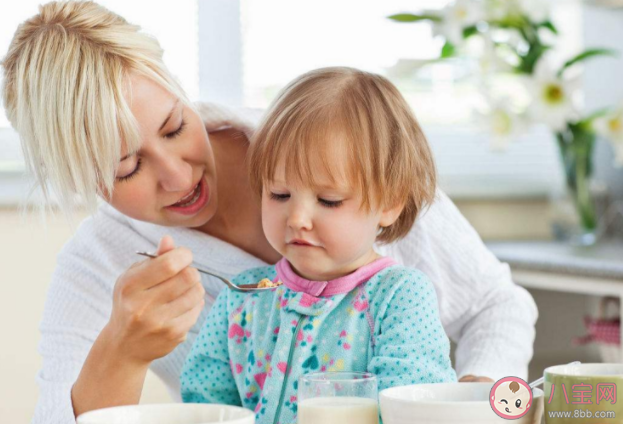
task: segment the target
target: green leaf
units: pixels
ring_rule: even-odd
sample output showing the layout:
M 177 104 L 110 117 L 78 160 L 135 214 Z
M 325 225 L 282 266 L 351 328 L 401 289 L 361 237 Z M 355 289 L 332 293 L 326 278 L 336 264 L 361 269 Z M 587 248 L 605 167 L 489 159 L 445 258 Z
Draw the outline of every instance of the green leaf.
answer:
M 489 25 L 497 27 L 507 29 L 515 29 L 520 30 L 530 25 L 528 21 L 523 17 L 519 15 L 510 15 L 502 19 L 489 21 Z
M 470 26 L 463 29 L 463 38 L 466 39 L 470 37 L 479 33 L 479 32 L 476 26 Z
M 443 20 L 440 16 L 429 14 L 420 14 L 420 15 L 405 13 L 401 13 L 399 14 L 395 14 L 387 17 L 397 22 L 405 23 L 409 23 L 423 21 L 427 21 L 440 22 Z
M 608 107 L 607 108 L 603 108 L 596 111 L 586 117 L 578 122 L 577 125 L 583 129 L 587 131 L 592 131 L 592 125 L 594 120 L 605 116 L 612 112 L 612 108 Z
M 536 26 L 539 27 L 545 28 L 551 31 L 552 33 L 557 34 L 558 34 L 558 31 L 554 24 L 550 21 L 545 21 L 541 23 Z
M 448 58 L 454 56 L 456 52 L 456 50 L 455 45 L 448 41 L 446 41 L 442 48 L 441 53 L 441 58 Z
M 561 77 L 565 70 L 577 63 L 581 62 L 594 57 L 599 56 L 617 56 L 618 52 L 614 50 L 610 49 L 589 49 L 574 57 L 566 62 L 558 72 L 557 76 Z
M 520 63 L 516 69 L 519 73 L 522 73 L 531 75 L 534 71 L 536 64 L 543 54 L 548 51 L 552 47 L 547 45 L 537 44 L 533 44 L 535 45 L 530 45 L 528 53 L 520 57 Z

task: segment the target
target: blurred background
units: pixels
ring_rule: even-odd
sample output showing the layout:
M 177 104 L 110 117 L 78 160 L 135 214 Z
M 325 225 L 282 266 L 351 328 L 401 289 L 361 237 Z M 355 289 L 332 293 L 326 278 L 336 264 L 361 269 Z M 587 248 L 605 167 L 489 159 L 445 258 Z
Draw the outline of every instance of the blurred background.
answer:
M 623 103 L 623 55 L 614 51 L 623 51 L 623 1 L 592 2 L 576 0 L 478 0 L 358 1 L 210 0 L 146 1 L 100 0 L 102 4 L 158 38 L 165 52 L 165 62 L 193 100 L 206 100 L 238 107 L 266 108 L 280 89 L 297 75 L 322 66 L 351 66 L 385 75 L 403 92 L 423 127 L 434 152 L 442 186 L 497 256 L 510 264 L 515 281 L 531 290 L 540 311 L 530 379 L 539 377 L 546 366 L 577 360 L 594 363 L 605 359 L 621 361 L 620 338 L 601 337 L 600 325 L 613 324 L 620 335 L 618 300 L 623 294 L 623 206 L 623 171 L 616 159 L 623 163 L 621 107 Z M 40 364 L 37 347 L 43 305 L 56 254 L 71 235 L 73 226 L 61 216 L 22 215 L 20 207 L 31 181 L 24 168 L 19 141 L 0 106 L 0 332 L 0 422 L 28 422 L 38 396 L 34 378 Z M 0 7 L 0 56 L 4 56 L 17 25 L 37 12 L 38 0 L 26 0 Z M 584 137 L 590 140 L 589 175 L 579 181 L 575 166 L 580 160 L 563 148 Z M 156 378 L 150 375 L 142 402 L 168 401 L 168 396 Z M 578 209 L 577 191 L 586 182 L 592 210 Z M 540 64 L 545 58 L 558 73 L 542 74 Z

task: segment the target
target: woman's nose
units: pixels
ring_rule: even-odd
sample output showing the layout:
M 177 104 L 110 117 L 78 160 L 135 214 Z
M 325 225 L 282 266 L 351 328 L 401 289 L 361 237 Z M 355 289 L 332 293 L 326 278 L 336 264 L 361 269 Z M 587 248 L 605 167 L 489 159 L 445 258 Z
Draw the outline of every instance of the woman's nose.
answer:
M 290 228 L 297 230 L 310 230 L 313 228 L 312 219 L 312 212 L 308 206 L 303 204 L 297 204 L 293 203 L 289 211 L 288 217 L 287 224 Z
M 158 167 L 158 175 L 160 184 L 165 191 L 177 191 L 190 190 L 193 183 L 192 166 L 180 157 L 170 157 L 162 157 L 156 166 Z

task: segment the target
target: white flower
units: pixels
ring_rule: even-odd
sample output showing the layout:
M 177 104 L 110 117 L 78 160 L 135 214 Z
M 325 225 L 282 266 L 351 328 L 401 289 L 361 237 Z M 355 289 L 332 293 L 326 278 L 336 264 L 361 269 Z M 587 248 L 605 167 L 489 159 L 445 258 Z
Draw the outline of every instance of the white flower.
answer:
M 593 126 L 596 132 L 600 135 L 608 139 L 612 143 L 615 153 L 614 161 L 616 166 L 623 166 L 623 106 L 617 110 L 605 116 L 595 119 Z
M 480 73 L 484 76 L 494 75 L 494 74 L 512 71 L 512 66 L 500 57 L 493 40 L 489 34 L 484 34 L 481 38 L 481 48 L 479 54 L 476 55 L 480 69 Z
M 487 20 L 501 20 L 505 18 L 509 15 L 513 13 L 516 8 L 515 0 L 485 0 L 485 8 L 487 15 Z
M 485 0 L 487 15 L 488 20 L 502 20 L 508 18 L 523 16 L 534 23 L 541 23 L 550 19 L 550 9 L 546 0 Z
M 492 103 L 488 112 L 483 115 L 486 125 L 491 135 L 490 149 L 496 151 L 505 151 L 512 139 L 524 132 L 527 126 L 522 117 L 512 110 L 510 99 L 504 98 Z
M 448 41 L 456 46 L 460 46 L 463 41 L 463 30 L 468 27 L 473 26 L 484 18 L 484 11 L 480 3 L 473 0 L 456 0 L 455 2 L 446 7 L 442 11 L 442 22 L 434 23 L 433 30 L 435 35 L 442 35 Z
M 536 65 L 533 76 L 526 81 L 528 88 L 532 95 L 532 103 L 530 107 L 530 115 L 535 121 L 546 123 L 553 131 L 559 131 L 565 128 L 567 122 L 575 117 L 577 113 L 573 100 L 574 93 L 578 86 L 578 80 L 563 80 L 550 70 L 550 68 L 546 60 L 543 57 Z
M 544 0 L 518 0 L 519 8 L 522 14 L 528 18 L 532 22 L 538 24 L 549 20 L 550 16 L 549 2 Z

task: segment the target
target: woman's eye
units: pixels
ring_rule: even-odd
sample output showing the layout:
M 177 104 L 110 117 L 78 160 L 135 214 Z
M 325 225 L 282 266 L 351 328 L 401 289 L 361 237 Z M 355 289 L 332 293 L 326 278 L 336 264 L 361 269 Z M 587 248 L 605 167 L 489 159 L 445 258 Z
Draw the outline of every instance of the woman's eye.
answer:
M 141 168 L 141 159 L 140 156 L 137 160 L 137 163 L 135 169 L 130 173 L 122 177 L 115 178 L 119 181 L 126 181 L 137 175 Z
M 165 138 L 170 139 L 171 139 L 175 138 L 181 134 L 186 126 L 186 122 L 183 118 L 182 121 L 179 127 L 174 131 L 164 135 Z
M 273 200 L 279 201 L 283 201 L 287 200 L 290 196 L 289 194 L 280 194 L 271 192 L 270 194 L 270 198 Z
M 320 198 L 318 200 L 323 206 L 331 208 L 336 208 L 342 205 L 343 203 L 343 201 L 341 200 L 333 201 Z
M 521 399 L 517 399 L 515 403 L 515 405 L 518 409 L 521 405 Z

